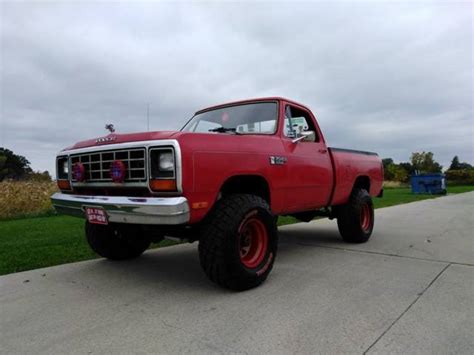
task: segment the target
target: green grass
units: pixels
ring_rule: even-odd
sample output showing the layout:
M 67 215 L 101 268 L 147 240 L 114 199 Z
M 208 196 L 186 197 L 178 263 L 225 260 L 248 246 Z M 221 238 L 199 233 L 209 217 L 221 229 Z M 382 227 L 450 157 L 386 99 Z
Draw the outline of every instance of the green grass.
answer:
M 375 208 L 381 208 L 401 204 L 423 200 L 441 197 L 443 195 L 434 195 L 416 194 L 412 194 L 410 188 L 389 188 L 384 190 L 384 198 L 375 198 L 374 201 Z M 448 194 L 454 194 L 467 192 L 474 191 L 474 186 L 448 186 Z
M 50 216 L 48 217 L 41 217 L 5 220 L 0 220 L 0 275 L 84 260 L 92 259 L 97 257 L 89 248 L 84 237 L 84 221 L 78 218 L 63 216 Z M 375 208 L 379 208 L 439 197 L 438 195 L 412 195 L 409 188 L 390 188 L 384 190 L 384 198 L 374 198 Z M 450 194 L 474 191 L 474 186 L 450 186 L 447 191 Z M 279 217 L 278 226 L 298 222 L 294 217 Z M 165 240 L 155 245 L 151 247 L 160 247 L 175 244 L 175 242 Z
M 474 191 L 474 185 L 461 185 L 457 186 L 448 186 L 448 194 L 452 194 L 463 193 L 467 192 Z
M 381 208 L 401 204 L 429 199 L 436 198 L 443 195 L 436 195 L 414 194 L 411 193 L 411 188 L 390 188 L 388 189 L 384 189 L 384 194 L 383 198 L 373 198 L 375 208 Z
M 0 274 L 4 274 L 66 263 L 94 258 L 95 254 L 88 247 L 84 238 L 84 221 L 78 218 L 63 216 L 27 218 L 0 222 Z
M 398 187 L 394 188 L 385 188 L 383 198 L 373 198 L 375 208 L 382 208 L 402 204 L 441 197 L 443 195 L 435 195 L 413 194 L 411 192 L 411 188 L 405 187 L 401 188 Z M 474 191 L 474 186 L 448 186 L 448 194 L 454 194 L 467 192 Z M 278 218 L 278 225 L 280 226 L 295 223 L 299 221 L 293 217 L 287 216 L 283 216 Z
M 0 220 L 0 275 L 73 262 L 91 259 L 99 257 L 89 248 L 84 236 L 84 219 L 66 216 L 51 216 L 8 220 Z M 154 244 L 151 247 L 160 247 L 175 244 L 176 242 L 165 240 L 160 243 Z

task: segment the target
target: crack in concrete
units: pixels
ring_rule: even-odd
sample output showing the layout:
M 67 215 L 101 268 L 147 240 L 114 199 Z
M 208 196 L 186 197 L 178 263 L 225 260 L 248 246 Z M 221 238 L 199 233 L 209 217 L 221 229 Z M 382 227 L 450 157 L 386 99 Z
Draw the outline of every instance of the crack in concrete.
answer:
M 391 253 L 387 253 L 374 251 L 370 251 L 353 249 L 341 247 L 330 246 L 317 244 L 305 243 L 298 242 L 294 244 L 304 246 L 308 246 L 324 248 L 339 250 L 358 253 L 367 254 L 371 254 L 389 256 L 394 257 L 405 258 L 424 261 L 443 263 L 448 264 L 468 266 L 474 266 L 474 264 L 458 262 L 443 260 L 432 259 L 401 255 Z
M 439 278 L 449 267 L 453 263 L 449 263 L 443 268 L 423 290 L 422 292 L 417 294 L 417 296 L 414 300 L 383 332 L 377 338 L 363 353 L 364 355 L 368 353 L 383 337 L 404 315 L 408 312 L 425 293 Z

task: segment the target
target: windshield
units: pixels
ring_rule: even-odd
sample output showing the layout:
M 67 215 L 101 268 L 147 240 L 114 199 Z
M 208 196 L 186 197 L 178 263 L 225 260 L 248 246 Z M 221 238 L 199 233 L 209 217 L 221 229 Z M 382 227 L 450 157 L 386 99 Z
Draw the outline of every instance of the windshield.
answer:
M 276 102 L 264 102 L 262 103 L 256 103 L 230 106 L 203 112 L 196 115 L 182 128 L 182 131 L 205 133 L 213 132 L 218 133 L 224 133 L 228 132 L 238 134 L 271 134 L 275 133 L 277 125 L 277 119 L 278 115 Z

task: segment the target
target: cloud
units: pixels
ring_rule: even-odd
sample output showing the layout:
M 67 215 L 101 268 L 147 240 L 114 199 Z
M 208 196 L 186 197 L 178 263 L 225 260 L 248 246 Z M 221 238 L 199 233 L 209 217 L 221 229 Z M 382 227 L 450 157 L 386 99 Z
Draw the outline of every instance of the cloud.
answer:
M 272 95 L 287 96 L 310 106 L 317 115 L 329 145 L 378 151 L 381 156 L 405 162 L 413 151 L 430 150 L 445 167 L 454 155 L 473 163 L 473 130 L 472 13 L 470 3 L 369 3 L 251 3 L 85 2 L 55 3 L 1 2 L 1 78 L 0 144 L 26 156 L 32 162 L 33 168 L 52 171 L 55 153 L 75 141 L 102 135 L 105 122 L 113 122 L 120 132 L 146 130 L 146 106 L 150 103 L 151 129 L 179 129 L 195 111 L 206 106 L 236 99 Z

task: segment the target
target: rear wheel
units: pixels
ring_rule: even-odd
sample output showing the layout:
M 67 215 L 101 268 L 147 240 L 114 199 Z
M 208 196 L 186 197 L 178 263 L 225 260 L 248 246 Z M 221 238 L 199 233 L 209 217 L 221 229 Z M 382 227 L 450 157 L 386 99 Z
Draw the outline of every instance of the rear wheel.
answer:
M 364 243 L 369 239 L 372 233 L 374 225 L 374 210 L 372 200 L 368 192 L 364 189 L 354 189 L 347 204 L 342 206 L 338 206 L 337 211 L 337 220 L 339 231 L 344 241 L 351 243 Z
M 113 260 L 122 260 L 135 258 L 141 255 L 150 245 L 150 240 L 145 234 L 141 226 L 123 224 L 97 225 L 86 222 L 85 228 L 86 232 L 86 238 L 90 247 L 100 256 Z
M 224 198 L 218 202 L 214 210 L 208 218 L 207 222 L 203 229 L 199 244 L 200 263 L 207 276 L 214 282 L 223 287 L 235 290 L 245 290 L 258 286 L 266 279 L 272 268 L 277 250 L 277 230 L 275 220 L 266 201 L 257 196 L 242 194 L 236 194 Z

